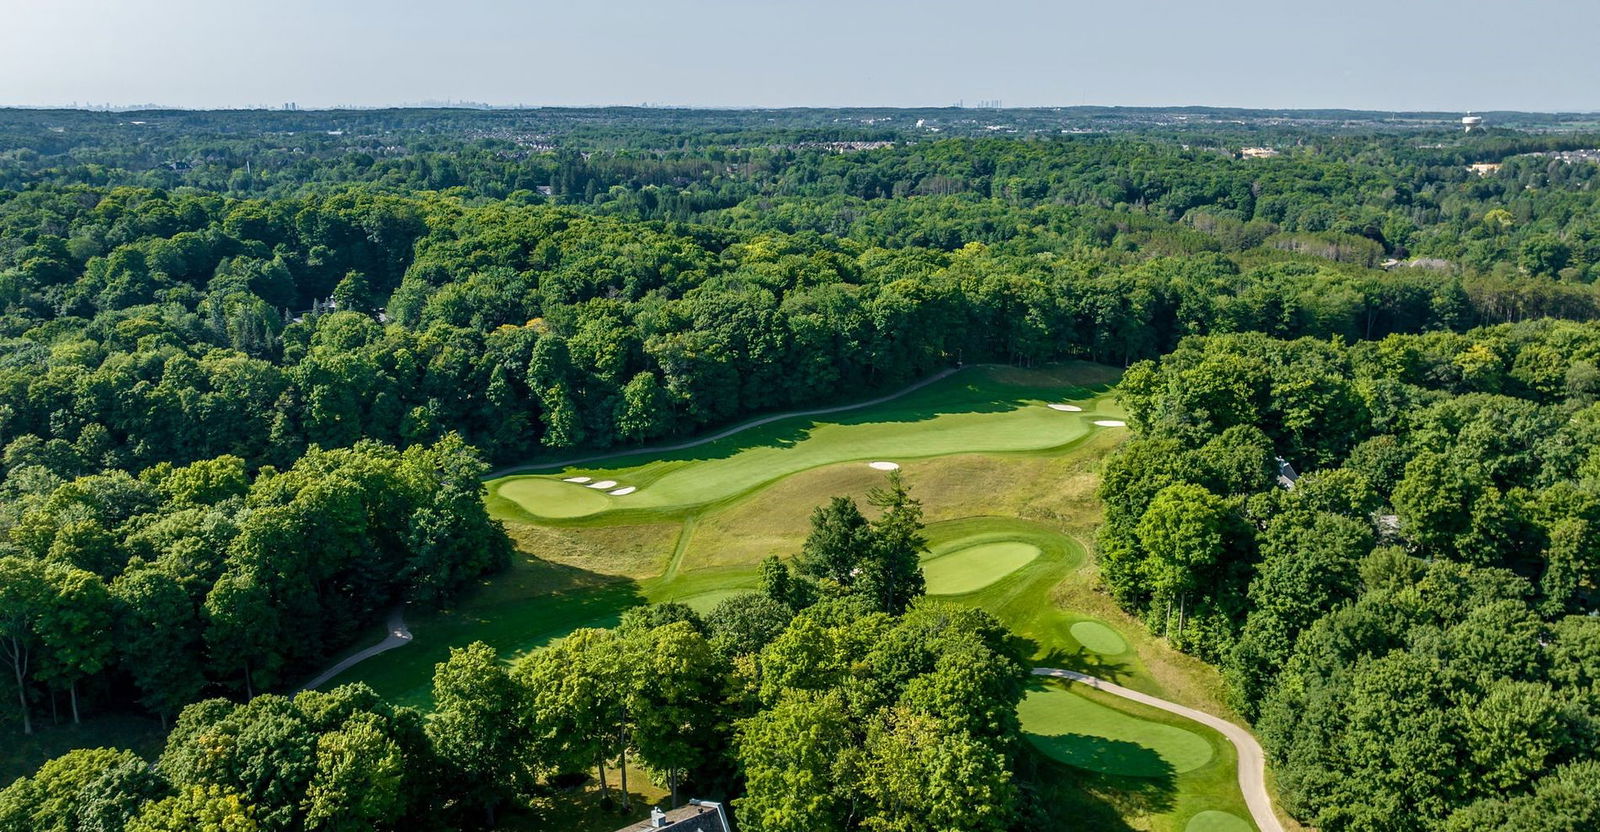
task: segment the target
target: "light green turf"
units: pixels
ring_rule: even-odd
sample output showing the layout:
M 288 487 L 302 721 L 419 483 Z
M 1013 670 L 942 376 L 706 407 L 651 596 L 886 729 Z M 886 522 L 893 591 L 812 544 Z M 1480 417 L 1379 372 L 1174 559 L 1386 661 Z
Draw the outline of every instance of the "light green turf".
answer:
M 1084 648 L 1103 655 L 1118 655 L 1127 651 L 1128 645 L 1125 639 L 1111 627 L 1096 621 L 1081 621 L 1071 626 L 1070 633 Z
M 1253 824 L 1231 813 L 1214 810 L 1205 810 L 1192 817 L 1185 827 L 1185 832 L 1256 832 Z
M 997 385 L 989 368 L 970 368 L 886 404 L 824 417 L 796 417 L 764 425 L 688 450 L 610 458 L 592 466 L 572 466 L 490 479 L 488 505 L 492 516 L 517 522 L 586 517 L 610 511 L 679 510 L 702 506 L 739 495 L 799 472 L 846 461 L 897 461 L 962 453 L 1040 451 L 1067 446 L 1102 428 L 1091 425 L 1116 409 L 1093 388 Z M 639 489 L 620 498 L 560 480 L 574 475 L 612 481 Z M 1045 404 L 1061 400 L 1064 393 L 1085 408 L 1081 413 L 1050 410 Z M 548 485 L 522 485 L 532 478 Z
M 498 487 L 499 495 L 543 516 L 562 518 L 590 515 L 607 510 L 615 499 L 602 491 L 588 488 L 580 484 L 564 482 L 559 479 L 532 477 L 520 477 L 502 482 Z
M 1038 546 L 1020 541 L 998 541 L 966 546 L 945 554 L 933 556 L 924 560 L 922 566 L 926 584 L 926 592 L 931 595 L 958 595 L 973 592 L 987 587 L 1031 562 L 1042 554 Z
M 1196 732 L 1133 715 L 1124 709 L 1095 702 L 1073 692 L 1055 686 L 1029 692 L 1018 709 L 1026 737 L 1049 757 L 1075 766 L 1109 774 L 1145 777 L 1168 777 L 1194 770 L 1209 762 L 1215 753 L 1211 742 Z
M 1095 418 L 1124 418 L 1103 386 L 1116 375 L 1110 368 L 1074 365 L 1037 371 L 971 368 L 889 403 L 822 419 L 796 418 L 764 425 L 695 449 L 610 459 L 603 468 L 527 469 L 536 475 L 492 480 L 486 502 L 492 514 L 512 525 L 543 527 L 529 551 L 571 564 L 527 556 L 449 610 L 412 614 L 413 644 L 361 663 L 335 682 L 364 681 L 394 701 L 427 708 L 433 666 L 447 657 L 449 648 L 482 639 L 507 658 L 546 644 L 580 627 L 613 625 L 624 610 L 640 603 L 677 600 L 702 611 L 756 585 L 759 557 L 798 551 L 805 525 L 793 516 L 839 491 L 813 492 L 801 482 L 848 482 L 855 497 L 880 475 L 850 479 L 835 472 L 878 458 L 911 463 L 912 483 L 924 496 L 971 483 L 943 483 L 918 472 L 917 458 L 983 453 L 995 493 L 1023 496 L 994 505 L 1026 504 L 1051 484 L 1003 476 L 1008 458 L 1026 459 L 1035 471 L 1044 459 L 1061 471 L 1086 447 L 1085 439 L 1105 430 L 1086 426 Z M 1017 509 L 1029 517 L 970 516 L 929 525 L 928 573 L 931 591 L 961 591 L 942 600 L 987 610 L 1030 644 L 1037 664 L 1079 670 L 1151 692 L 1161 689 L 1133 649 L 1104 654 L 1106 632 L 1076 626 L 1096 621 L 1060 605 L 1062 581 L 1084 579 L 1085 550 L 1047 500 L 1036 509 Z M 1065 818 L 1107 817 L 1111 829 L 1119 815 L 1155 832 L 1184 832 L 1183 823 L 1201 809 L 1244 810 L 1236 788 L 1232 748 L 1201 727 L 1164 713 L 1061 690 L 1066 712 L 1046 720 L 1110 725 L 1127 737 L 1145 733 L 1182 750 L 1173 737 L 1200 736 L 1217 744 L 1214 758 L 1197 768 L 1160 777 L 1106 774 L 1057 762 L 1029 749 L 1049 771 L 1046 789 Z M 614 534 L 632 527 L 681 530 L 662 537 L 661 552 L 633 554 L 625 573 L 613 574 L 608 560 L 571 558 L 559 535 Z M 578 474 L 642 489 L 620 498 L 559 479 Z M 735 557 L 707 558 L 702 547 L 758 539 Z M 1081 403 L 1083 413 L 1061 413 L 1043 405 L 1064 400 Z M 1092 741 L 1115 751 L 1133 740 L 1100 735 Z M 1140 751 L 1131 762 L 1164 761 L 1157 751 Z M 1096 802 L 1105 794 L 1120 795 L 1115 806 Z

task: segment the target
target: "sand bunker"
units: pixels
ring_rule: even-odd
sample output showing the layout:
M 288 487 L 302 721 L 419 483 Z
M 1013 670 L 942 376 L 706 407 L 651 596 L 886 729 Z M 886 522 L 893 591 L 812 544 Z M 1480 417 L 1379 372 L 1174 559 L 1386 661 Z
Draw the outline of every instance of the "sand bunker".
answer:
M 1055 410 L 1065 412 L 1081 412 L 1082 408 L 1074 405 L 1053 403 L 1048 405 L 1049 408 Z
M 615 496 L 623 496 L 635 492 L 638 488 L 631 486 L 625 487 L 610 491 L 610 495 Z
M 581 484 L 590 482 L 592 478 L 585 476 L 575 476 L 573 477 L 565 478 L 564 481 L 571 483 L 577 483 Z
M 897 463 L 884 461 L 875 461 L 868 464 L 872 469 L 883 471 L 891 471 L 898 470 L 901 466 Z
M 586 486 L 589 488 L 596 489 L 610 489 L 615 488 L 618 484 L 617 482 L 609 480 L 604 480 L 592 483 Z
M 1097 426 L 1106 427 L 1126 427 L 1126 422 L 1119 420 L 1098 420 L 1091 423 Z

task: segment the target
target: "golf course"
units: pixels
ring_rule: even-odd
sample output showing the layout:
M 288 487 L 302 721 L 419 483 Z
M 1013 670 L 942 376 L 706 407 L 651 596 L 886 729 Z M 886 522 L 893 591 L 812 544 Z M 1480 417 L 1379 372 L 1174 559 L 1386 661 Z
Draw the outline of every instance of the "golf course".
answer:
M 1037 666 L 1072 670 L 1229 719 L 1215 672 L 1159 643 L 1097 590 L 1088 545 L 1100 516 L 1095 491 L 1100 460 L 1127 435 L 1113 392 L 1119 370 L 1075 362 L 1036 370 L 981 365 L 947 373 L 899 394 L 833 410 L 766 419 L 676 448 L 620 452 L 584 460 L 533 461 L 487 481 L 487 507 L 506 527 L 521 550 L 515 564 L 442 612 L 406 612 L 412 641 L 352 664 L 330 682 L 363 681 L 394 700 L 427 707 L 432 669 L 455 646 L 484 640 L 508 658 L 560 638 L 578 627 L 614 625 L 622 611 L 637 604 L 678 600 L 702 612 L 754 586 L 759 562 L 770 554 L 788 558 L 800 550 L 813 508 L 840 494 L 859 499 L 897 468 L 925 507 L 927 547 L 923 567 L 929 597 L 988 610 L 1032 645 Z M 1027 764 L 1044 768 L 1056 786 L 1050 799 L 1067 802 L 1096 828 L 1218 832 L 1255 829 L 1238 784 L 1236 748 L 1222 734 L 1198 722 L 1064 680 L 1036 678 L 1019 711 L 1029 740 Z

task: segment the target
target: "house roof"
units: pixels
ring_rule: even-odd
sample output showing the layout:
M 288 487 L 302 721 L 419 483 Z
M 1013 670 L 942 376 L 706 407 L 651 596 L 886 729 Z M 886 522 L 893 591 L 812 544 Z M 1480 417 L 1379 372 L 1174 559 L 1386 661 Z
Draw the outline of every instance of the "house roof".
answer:
M 701 805 L 691 804 L 665 813 L 666 826 L 653 826 L 648 818 L 623 827 L 616 832 L 656 832 L 661 829 L 670 832 L 732 832 L 719 808 L 713 805 Z

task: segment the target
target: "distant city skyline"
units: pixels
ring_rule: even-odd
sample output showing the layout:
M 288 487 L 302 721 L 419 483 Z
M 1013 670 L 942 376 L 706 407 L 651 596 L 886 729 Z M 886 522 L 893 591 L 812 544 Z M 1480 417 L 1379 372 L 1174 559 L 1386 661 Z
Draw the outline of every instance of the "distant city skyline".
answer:
M 1469 0 L 1398 3 L 1358 0 L 1293 9 L 1252 0 L 1180 5 L 1144 0 L 1110 4 L 992 0 L 981 5 L 948 0 L 782 3 L 765 0 L 595 0 L 582 4 L 464 0 L 445 5 L 369 0 L 211 3 L 200 0 L 59 0 L 10 7 L 0 37 L 0 106 L 156 104 L 188 108 L 387 106 L 446 100 L 508 106 L 670 105 L 699 107 L 926 106 L 998 100 L 1008 106 L 1195 106 L 1416 111 L 1600 111 L 1591 50 L 1600 33 L 1600 4 L 1570 0 L 1534 0 L 1513 6 Z

